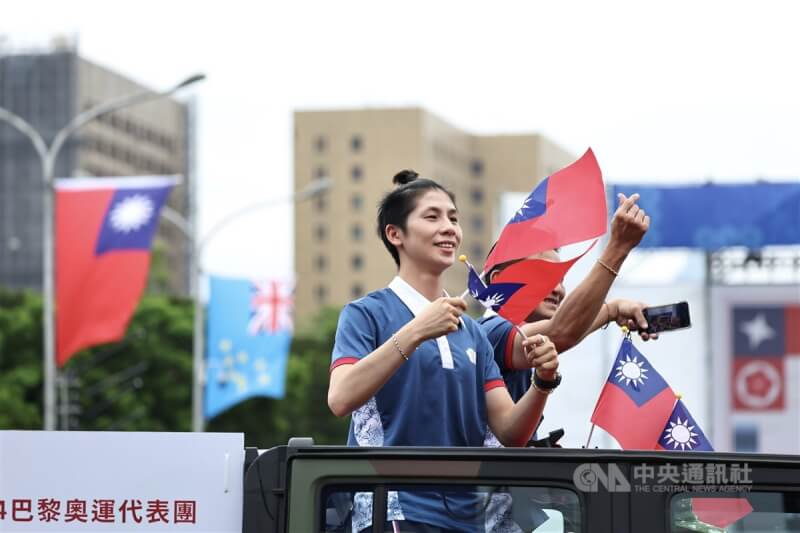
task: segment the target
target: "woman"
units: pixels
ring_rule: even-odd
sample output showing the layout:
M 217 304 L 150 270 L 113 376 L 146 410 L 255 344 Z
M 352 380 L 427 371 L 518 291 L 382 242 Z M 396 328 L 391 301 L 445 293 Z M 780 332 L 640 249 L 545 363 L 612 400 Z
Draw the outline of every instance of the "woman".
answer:
M 556 349 L 552 343 L 542 335 L 527 356 L 539 379 L 517 404 L 511 400 L 493 358 L 493 349 L 477 323 L 463 313 L 467 307 L 463 299 L 447 297 L 443 287 L 442 273 L 454 263 L 462 236 L 453 194 L 432 180 L 418 178 L 413 171 L 402 171 L 393 178 L 397 187 L 385 196 L 378 209 L 378 233 L 399 269 L 389 286 L 348 304 L 340 315 L 333 352 L 327 404 L 337 416 L 352 414 L 348 446 L 483 446 L 488 426 L 505 446 L 523 446 L 531 437 L 549 394 L 558 382 Z M 444 512 L 440 494 L 403 492 L 389 494 L 388 519 L 404 531 L 473 531 L 475 522 L 458 518 L 464 514 Z M 371 501 L 355 498 L 354 532 L 370 525 Z M 448 509 L 460 502 L 449 502 Z M 426 529 L 420 523 L 436 527 Z

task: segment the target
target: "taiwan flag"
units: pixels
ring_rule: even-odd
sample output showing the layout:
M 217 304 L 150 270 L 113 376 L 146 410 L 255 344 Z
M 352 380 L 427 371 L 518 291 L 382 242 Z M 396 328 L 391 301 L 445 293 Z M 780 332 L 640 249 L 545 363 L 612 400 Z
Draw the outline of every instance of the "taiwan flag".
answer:
M 669 419 L 658 442 L 657 448 L 669 451 L 713 451 L 713 447 L 680 398 L 676 403 Z M 692 511 L 700 521 L 724 529 L 752 512 L 752 506 L 746 498 L 734 498 L 697 496 L 691 499 Z
M 665 381 L 649 362 L 634 346 L 630 339 L 626 338 L 623 341 L 606 382 L 602 390 L 591 418 L 592 422 L 605 430 L 615 438 L 623 449 L 654 449 L 661 436 L 672 413 L 676 398 L 675 394 Z
M 672 451 L 676 450 L 685 451 L 713 451 L 713 448 L 702 430 L 686 408 L 683 402 L 679 399 L 676 403 L 658 441 L 657 448 Z
M 556 262 L 539 259 L 524 259 L 508 266 L 494 276 L 490 284 L 487 287 L 475 272 L 470 264 L 469 268 L 468 287 L 472 296 L 486 308 L 494 311 L 514 324 L 522 323 L 563 279 L 569 269 L 595 245 L 596 241 L 582 254 L 565 262 Z
M 145 288 L 149 269 L 151 245 L 157 228 L 161 209 L 172 189 L 179 182 L 177 177 L 128 177 L 124 178 L 80 178 L 58 179 L 55 184 L 55 232 L 56 360 L 61 367 L 77 352 L 88 347 L 121 339 Z
M 484 264 L 484 271 L 488 272 L 494 266 L 504 262 L 529 256 L 539 252 L 595 238 L 605 233 L 607 225 L 607 212 L 605 191 L 601 171 L 592 150 L 588 150 L 579 160 L 546 178 L 536 186 L 513 217 L 506 225 Z

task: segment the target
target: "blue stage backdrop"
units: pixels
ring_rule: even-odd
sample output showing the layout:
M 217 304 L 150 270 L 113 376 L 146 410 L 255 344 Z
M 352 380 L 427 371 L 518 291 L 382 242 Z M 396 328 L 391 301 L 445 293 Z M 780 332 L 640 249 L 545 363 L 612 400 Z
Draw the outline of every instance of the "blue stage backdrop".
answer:
M 641 195 L 640 204 L 652 218 L 651 227 L 639 247 L 648 248 L 690 247 L 711 251 L 730 246 L 745 246 L 749 248 L 758 248 L 768 245 L 787 245 L 800 244 L 800 183 L 771 183 L 760 182 L 752 184 L 711 184 L 675 187 L 628 184 L 610 186 L 615 206 L 617 193 L 621 192 L 628 195 L 638 191 Z

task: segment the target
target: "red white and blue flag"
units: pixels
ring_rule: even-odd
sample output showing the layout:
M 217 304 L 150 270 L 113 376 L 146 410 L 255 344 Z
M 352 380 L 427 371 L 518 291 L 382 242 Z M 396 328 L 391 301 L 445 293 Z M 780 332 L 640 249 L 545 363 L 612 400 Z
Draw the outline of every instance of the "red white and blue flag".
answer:
M 536 186 L 513 217 L 506 225 L 484 264 L 484 271 L 488 272 L 494 266 L 504 262 L 529 256 L 539 252 L 595 238 L 605 233 L 607 226 L 606 196 L 601 171 L 592 150 L 588 149 L 580 159 L 546 178 Z
M 62 367 L 72 355 L 84 348 L 121 339 L 145 288 L 149 269 L 151 245 L 157 228 L 161 209 L 172 189 L 179 181 L 176 177 L 132 177 L 128 178 L 81 178 L 57 179 L 55 185 L 55 219 L 56 361 Z
M 630 338 L 624 338 L 609 375 L 598 399 L 591 421 L 612 435 L 623 449 L 654 449 L 662 434 L 672 413 L 676 398 L 675 394 L 663 378 L 650 363 L 634 346 Z
M 511 264 L 496 275 L 487 287 L 469 263 L 468 287 L 471 295 L 485 307 L 494 311 L 514 324 L 522 323 L 563 279 L 569 269 L 595 245 L 596 241 L 582 254 L 565 262 L 555 262 L 539 259 L 527 259 Z
M 714 451 L 713 447 L 698 424 L 689 412 L 680 398 L 676 403 L 656 448 L 668 451 Z M 752 512 L 754 508 L 746 498 L 709 497 L 701 496 L 691 499 L 692 511 L 700 521 L 724 529 Z
M 662 434 L 658 441 L 657 449 L 662 449 L 672 451 L 678 450 L 683 451 L 713 451 L 711 444 L 698 424 L 691 415 L 680 398 L 675 404 L 672 413 L 663 429 Z

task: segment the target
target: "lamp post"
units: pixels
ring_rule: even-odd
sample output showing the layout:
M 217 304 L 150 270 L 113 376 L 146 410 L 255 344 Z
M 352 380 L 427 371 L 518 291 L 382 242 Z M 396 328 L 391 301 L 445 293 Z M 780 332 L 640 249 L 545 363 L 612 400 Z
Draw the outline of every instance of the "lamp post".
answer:
M 314 181 L 307 187 L 288 197 L 261 201 L 244 206 L 230 213 L 214 225 L 202 239 L 197 239 L 196 225 L 168 206 L 163 206 L 161 216 L 178 228 L 189 239 L 191 252 L 190 283 L 194 306 L 192 415 L 192 430 L 197 432 L 204 430 L 203 401 L 203 391 L 205 369 L 204 360 L 205 339 L 204 334 L 204 311 L 200 296 L 200 277 L 203 272 L 200 262 L 204 248 L 208 243 L 221 229 L 243 216 L 258 210 L 287 202 L 294 203 L 317 196 L 330 188 L 333 182 L 330 178 L 323 178 Z
M 99 104 L 76 115 L 68 124 L 58 131 L 49 146 L 38 131 L 27 121 L 4 108 L 0 108 L 0 121 L 6 122 L 23 134 L 31 141 L 40 160 L 44 187 L 43 210 L 43 303 L 44 349 L 44 430 L 56 430 L 56 406 L 55 391 L 56 373 L 55 350 L 54 291 L 53 203 L 54 189 L 54 170 L 57 156 L 69 136 L 87 123 L 101 116 L 132 105 L 168 96 L 185 87 L 205 79 L 205 74 L 196 74 L 167 90 L 160 92 L 144 90 Z

